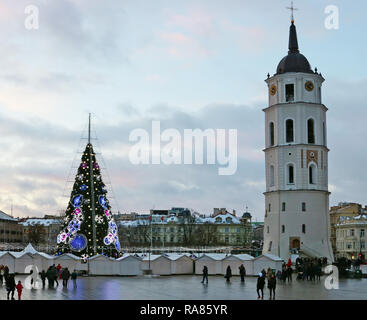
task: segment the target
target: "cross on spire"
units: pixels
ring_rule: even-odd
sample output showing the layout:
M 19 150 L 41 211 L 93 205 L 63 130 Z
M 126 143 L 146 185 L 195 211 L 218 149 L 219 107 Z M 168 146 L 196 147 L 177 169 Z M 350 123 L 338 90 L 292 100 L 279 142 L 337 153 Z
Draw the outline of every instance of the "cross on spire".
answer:
M 290 10 L 291 10 L 291 22 L 294 23 L 294 11 L 298 10 L 298 8 L 295 8 L 293 5 L 293 1 L 291 1 L 291 7 L 285 7 Z

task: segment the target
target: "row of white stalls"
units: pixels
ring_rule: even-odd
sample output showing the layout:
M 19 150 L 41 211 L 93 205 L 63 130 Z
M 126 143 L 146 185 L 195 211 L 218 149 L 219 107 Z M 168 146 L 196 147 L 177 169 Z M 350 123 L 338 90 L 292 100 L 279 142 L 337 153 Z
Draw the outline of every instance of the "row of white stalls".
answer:
M 82 263 L 79 257 L 72 254 L 64 254 L 56 257 L 41 252 L 37 252 L 30 244 L 22 252 L 0 252 L 0 265 L 7 265 L 9 269 L 10 273 L 29 273 L 29 269 L 26 270 L 27 266 L 33 265 L 37 267 L 38 271 L 47 270 L 49 266 L 60 264 L 63 268 L 67 267 L 71 271 L 75 270 L 88 272 L 91 275 L 112 275 L 131 276 L 142 275 L 146 271 L 150 269 L 154 275 L 202 274 L 203 267 L 207 265 L 209 275 L 224 275 L 228 266 L 230 266 L 233 275 L 239 275 L 239 268 L 242 263 L 246 270 L 246 275 L 257 275 L 261 270 L 271 268 L 277 271 L 282 269 L 283 260 L 278 257 L 268 254 L 263 255 L 255 258 L 246 254 L 233 255 L 219 254 L 204 254 L 198 257 L 194 257 L 186 253 L 181 254 L 175 253 L 160 255 L 136 254 L 126 254 L 122 257 L 118 259 L 112 259 L 99 254 L 90 258 L 88 263 Z

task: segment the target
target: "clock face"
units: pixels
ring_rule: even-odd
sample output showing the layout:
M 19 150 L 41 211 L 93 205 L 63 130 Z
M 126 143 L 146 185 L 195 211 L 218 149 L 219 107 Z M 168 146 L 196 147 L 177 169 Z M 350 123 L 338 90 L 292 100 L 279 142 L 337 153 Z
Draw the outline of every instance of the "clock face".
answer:
M 277 91 L 277 87 L 274 85 L 272 85 L 270 89 L 270 93 L 273 97 L 275 95 Z
M 309 81 L 308 80 L 305 84 L 305 89 L 308 91 L 312 91 L 314 89 L 314 85 L 313 82 Z
M 315 156 L 314 152 L 310 152 L 310 157 L 314 158 Z

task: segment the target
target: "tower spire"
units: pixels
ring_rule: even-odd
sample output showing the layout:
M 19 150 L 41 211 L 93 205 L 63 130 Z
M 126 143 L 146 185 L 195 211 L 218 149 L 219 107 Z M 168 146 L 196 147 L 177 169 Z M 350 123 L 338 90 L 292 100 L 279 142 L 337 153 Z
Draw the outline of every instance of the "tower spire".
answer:
M 289 53 L 298 53 L 299 51 L 297 36 L 297 33 L 296 28 L 293 22 L 295 21 L 292 21 L 292 23 L 290 27 L 289 40 Z
M 291 5 L 290 7 L 285 7 L 290 10 L 291 10 L 291 22 L 293 25 L 294 21 L 294 11 L 298 10 L 298 8 L 296 8 L 293 6 L 293 2 L 292 0 Z

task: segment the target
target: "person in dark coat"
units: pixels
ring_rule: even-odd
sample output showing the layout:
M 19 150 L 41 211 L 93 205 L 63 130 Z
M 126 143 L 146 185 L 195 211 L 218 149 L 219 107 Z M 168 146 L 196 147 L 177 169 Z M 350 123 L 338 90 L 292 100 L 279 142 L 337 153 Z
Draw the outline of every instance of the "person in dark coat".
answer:
M 265 275 L 263 273 L 259 273 L 259 275 L 257 281 L 257 289 L 258 299 L 263 299 L 264 295 L 264 291 L 263 291 L 265 284 Z M 260 297 L 260 293 L 261 291 L 261 295 Z
M 53 281 L 56 282 L 57 287 L 59 284 L 58 282 L 59 272 L 54 263 L 53 266 L 51 268 L 52 273 Z
M 43 269 L 41 273 L 42 274 L 40 274 L 42 282 L 42 285 L 44 289 L 45 287 L 45 283 L 47 275 L 45 271 Z
M 46 274 L 47 279 L 49 284 L 49 288 L 53 288 L 54 286 L 54 274 L 52 268 L 52 266 L 50 266 L 47 271 Z
M 208 270 L 207 266 L 204 266 L 203 269 L 203 279 L 201 283 L 205 283 L 204 282 L 205 279 L 207 284 L 208 284 Z
M 9 270 L 8 266 L 5 266 L 4 269 L 4 278 L 5 282 L 6 282 L 9 275 Z
M 244 282 L 246 274 L 246 270 L 243 264 L 241 264 L 241 266 L 239 268 L 239 273 L 241 278 L 241 282 Z
M 9 274 L 7 277 L 6 283 L 7 295 L 7 300 L 9 300 L 9 297 L 11 293 L 11 300 L 15 300 L 14 298 L 14 294 L 16 286 L 14 274 Z
M 268 286 L 270 293 L 270 301 L 272 298 L 273 296 L 273 300 L 275 300 L 275 296 L 276 282 L 276 278 L 274 274 L 273 274 L 271 278 L 268 281 Z
M 293 270 L 291 266 L 290 265 L 287 269 L 287 278 L 288 282 L 292 282 L 292 276 Z
M 77 287 L 77 283 L 76 281 L 77 279 L 77 274 L 75 270 L 74 270 L 71 275 L 71 279 L 73 280 L 74 289 L 78 288 Z
M 70 273 L 67 267 L 65 268 L 64 268 L 61 274 L 61 277 L 63 281 L 63 287 L 66 287 L 67 289 L 67 284 L 70 277 Z
M 232 274 L 230 266 L 227 266 L 225 278 L 226 278 L 226 282 L 230 282 L 230 278 L 232 277 Z

